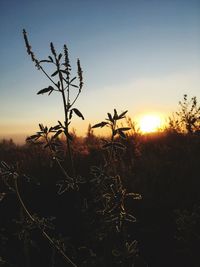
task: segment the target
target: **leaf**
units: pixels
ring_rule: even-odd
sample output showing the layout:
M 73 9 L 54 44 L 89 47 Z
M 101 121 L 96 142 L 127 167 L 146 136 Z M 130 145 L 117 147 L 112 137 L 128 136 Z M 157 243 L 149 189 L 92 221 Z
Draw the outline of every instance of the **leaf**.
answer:
M 62 56 L 61 52 L 58 57 L 58 60 L 59 62 Z
M 58 130 L 54 136 L 52 138 L 54 139 L 59 136 L 62 132 L 62 130 Z
M 55 132 L 55 131 L 52 126 L 51 128 L 50 126 L 49 131 L 50 132 Z
M 118 115 L 116 109 L 114 109 L 114 114 L 113 119 L 116 120 L 118 119 Z
M 10 169 L 10 167 L 6 162 L 2 161 L 0 162 L 0 166 L 4 169 L 9 171 Z
M 64 130 L 64 128 L 63 124 L 59 121 L 58 122 L 62 129 L 63 128 Z
M 118 257 L 122 254 L 121 253 L 119 250 L 113 249 L 112 252 L 113 256 Z
M 129 111 L 127 110 L 123 112 L 117 117 L 120 119 L 124 118 L 124 115 Z
M 115 122 L 114 121 L 111 114 L 109 113 L 107 113 L 108 117 L 111 122 Z
M 59 130 L 61 127 L 61 125 L 57 125 L 53 127 L 52 126 L 52 130 Z
M 52 63 L 52 61 L 50 60 L 43 60 L 39 61 L 39 63 Z
M 118 131 L 117 131 L 121 138 L 126 139 L 126 136 L 122 130 L 121 132 L 118 128 Z
M 121 127 L 123 128 L 119 128 L 116 130 L 123 131 L 127 131 L 131 129 L 130 127 Z
M 74 111 L 77 116 L 82 118 L 82 120 L 84 120 L 84 116 L 82 114 L 78 109 L 74 108 L 72 110 Z
M 53 77 L 59 73 L 58 69 L 57 71 L 56 71 L 50 76 Z
M 72 84 L 69 85 L 76 88 L 79 88 L 79 86 Z
M 46 92 L 51 92 L 55 89 L 51 86 L 47 87 L 49 88 L 45 88 L 37 92 L 38 96 L 40 94 L 48 93 Z
M 127 221 L 135 223 L 133 222 L 136 222 L 136 218 L 132 215 L 130 214 L 126 214 L 124 219 Z
M 108 124 L 108 122 L 101 121 L 103 122 L 96 124 L 90 128 L 97 128 L 101 127 L 101 128 Z
M 75 77 L 70 80 L 70 84 L 77 78 Z
M 135 239 L 134 242 L 133 240 L 131 244 L 127 244 L 127 247 L 129 254 L 136 253 L 138 252 L 138 243 Z
M 71 111 L 70 109 L 69 118 L 71 120 L 73 112 L 73 108 Z
M 131 196 L 129 197 L 133 197 L 134 200 L 141 200 L 142 198 L 141 194 L 137 193 L 128 193 L 127 192 L 126 197 Z
M 44 127 L 43 124 L 39 124 L 39 127 L 43 134 L 44 131 Z
M 29 141 L 34 139 L 38 139 L 39 137 L 39 135 L 34 135 L 27 137 L 26 140 Z
M 51 86 L 47 87 L 51 89 L 52 90 L 56 90 Z
M 53 91 L 53 90 L 49 92 L 48 95 L 50 95 Z
M 71 187 L 73 190 L 74 185 L 73 180 L 74 179 L 68 176 L 67 179 L 59 181 L 57 184 L 57 186 L 59 186 L 58 192 L 56 192 L 60 195 L 64 193 L 64 192 L 69 190 Z
M 48 57 L 53 64 L 53 58 L 50 56 L 48 56 Z

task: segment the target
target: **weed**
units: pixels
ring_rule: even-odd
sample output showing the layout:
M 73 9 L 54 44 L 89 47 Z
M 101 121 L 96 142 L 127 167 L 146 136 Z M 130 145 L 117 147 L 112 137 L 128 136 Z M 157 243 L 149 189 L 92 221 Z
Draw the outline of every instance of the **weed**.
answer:
M 91 171 L 89 177 L 85 177 L 80 176 L 74 162 L 73 141 L 73 136 L 70 131 L 71 122 L 75 115 L 84 120 L 84 116 L 79 109 L 75 107 L 76 102 L 79 97 L 83 87 L 83 72 L 78 58 L 77 63 L 77 76 L 72 76 L 71 67 L 69 58 L 67 44 L 63 45 L 63 53 L 57 53 L 53 43 L 50 43 L 50 48 L 51 54 L 47 59 L 39 60 L 33 52 L 25 30 L 23 30 L 23 35 L 28 55 L 30 56 L 36 67 L 39 70 L 47 77 L 51 84 L 37 92 L 38 95 L 50 95 L 56 93 L 61 95 L 64 113 L 64 121 L 59 120 L 56 125 L 48 127 L 40 123 L 38 132 L 27 138 L 27 142 L 40 145 L 43 149 L 48 150 L 51 155 L 52 160 L 56 163 L 62 176 L 62 180 L 57 182 L 58 190 L 58 195 L 62 195 L 68 191 L 77 196 L 83 208 L 78 212 L 84 219 L 82 226 L 87 232 L 85 239 L 79 241 L 83 244 L 73 248 L 74 252 L 67 256 L 68 252 L 60 238 L 56 238 L 50 235 L 49 228 L 53 230 L 52 222 L 45 218 L 32 213 L 25 204 L 19 188 L 19 182 L 22 176 L 16 169 L 10 166 L 6 162 L 1 162 L 0 173 L 5 185 L 16 194 L 22 210 L 24 214 L 16 223 L 21 225 L 21 230 L 19 234 L 20 239 L 24 241 L 27 246 L 27 240 L 31 238 L 29 232 L 36 228 L 52 247 L 52 266 L 55 266 L 55 252 L 60 253 L 68 266 L 76 266 L 80 264 L 82 266 L 134 266 L 135 257 L 138 255 L 138 249 L 137 242 L 129 232 L 129 223 L 136 223 L 136 217 L 126 210 L 125 202 L 127 198 L 131 198 L 135 200 L 141 199 L 141 195 L 127 191 L 118 172 L 118 163 L 126 148 L 125 141 L 127 136 L 126 132 L 130 130 L 130 127 L 118 127 L 118 121 L 124 119 L 127 111 L 118 114 L 117 110 L 114 108 L 114 114 L 108 113 L 107 119 L 89 128 L 89 135 L 94 128 L 108 127 L 111 132 L 110 139 L 102 139 L 103 144 L 102 148 L 104 156 L 104 162 L 102 166 L 90 166 Z M 49 64 L 55 68 L 53 73 L 49 74 L 44 67 L 45 64 Z M 64 133 L 66 146 L 63 150 L 63 144 L 59 137 Z M 86 251 L 88 256 L 81 260 L 80 253 Z M 30 260 L 27 258 L 26 266 L 30 266 Z M 1 199 L 5 196 L 1 192 Z M 75 96 L 72 90 L 76 90 Z M 26 248 L 26 254 L 29 254 Z

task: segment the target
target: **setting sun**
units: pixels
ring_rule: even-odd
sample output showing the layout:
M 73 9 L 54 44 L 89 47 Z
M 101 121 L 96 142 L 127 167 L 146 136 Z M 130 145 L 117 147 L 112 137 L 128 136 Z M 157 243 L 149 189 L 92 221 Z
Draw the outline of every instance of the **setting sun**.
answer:
M 142 133 L 148 133 L 155 132 L 160 128 L 162 124 L 162 120 L 160 116 L 158 115 L 144 115 L 144 116 L 140 118 L 139 122 L 139 126 Z

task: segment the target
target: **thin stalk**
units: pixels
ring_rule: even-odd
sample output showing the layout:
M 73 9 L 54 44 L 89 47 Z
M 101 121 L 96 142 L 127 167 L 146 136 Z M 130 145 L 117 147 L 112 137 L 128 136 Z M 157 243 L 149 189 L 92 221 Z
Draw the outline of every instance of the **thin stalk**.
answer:
M 41 65 L 39 65 L 41 70 L 52 83 L 59 89 L 58 86 L 54 81 L 47 73 L 43 68 Z
M 26 267 L 30 267 L 31 266 L 30 263 L 30 257 L 29 244 L 27 231 L 24 231 L 23 245 L 24 257 L 25 255 L 24 259 L 25 258 L 24 260 L 26 265 Z M 20 207 L 20 217 L 21 221 L 24 221 L 24 211 L 22 207 Z
M 68 174 L 67 173 L 57 158 L 55 157 L 56 162 L 64 175 L 67 177 L 65 178 L 68 178 Z M 46 134 L 45 139 L 46 141 L 49 146 L 52 156 L 54 153 L 54 151 L 52 149 L 51 144 L 49 140 L 47 135 Z
M 69 82 L 69 78 L 67 78 L 67 103 L 70 104 L 70 95 Z
M 113 169 L 113 173 L 116 174 L 116 168 L 114 160 L 114 148 L 113 144 L 114 140 L 114 134 L 116 127 L 116 121 L 115 119 L 111 126 L 112 133 L 111 140 L 111 145 L 112 143 L 110 154 L 110 160 L 109 158 L 110 162 L 110 165 Z
M 72 107 L 78 98 L 81 92 L 80 88 L 79 91 L 77 95 L 73 101 L 70 106 Z
M 56 249 L 63 257 L 67 263 L 74 267 L 78 267 L 77 266 L 64 252 L 52 239 L 46 232 L 42 229 L 41 228 L 37 221 L 31 214 L 26 207 L 23 201 L 19 192 L 18 183 L 17 179 L 18 177 L 19 176 L 15 177 L 14 181 L 16 194 L 17 194 L 17 197 L 22 207 L 27 215 L 35 224 L 40 231 L 43 236 L 49 241 L 50 245 Z
M 113 145 L 114 139 L 114 133 L 116 126 L 116 122 L 115 119 L 111 127 L 112 132 L 111 141 L 112 146 L 111 147 L 110 160 L 112 165 L 114 158 L 114 149 Z
M 68 154 L 71 166 L 72 173 L 73 175 L 74 180 L 76 176 L 74 166 L 72 155 L 70 142 L 68 136 L 67 136 L 69 133 L 68 120 L 69 122 L 68 116 L 70 103 L 69 96 L 69 85 L 68 83 L 67 92 L 67 102 L 66 99 L 64 87 L 63 82 L 62 72 L 61 74 L 59 64 L 56 66 L 58 67 L 60 83 L 61 85 L 61 90 L 63 102 L 65 118 L 65 126 L 66 134 L 65 132 L 66 137 L 66 141 L 67 145 Z

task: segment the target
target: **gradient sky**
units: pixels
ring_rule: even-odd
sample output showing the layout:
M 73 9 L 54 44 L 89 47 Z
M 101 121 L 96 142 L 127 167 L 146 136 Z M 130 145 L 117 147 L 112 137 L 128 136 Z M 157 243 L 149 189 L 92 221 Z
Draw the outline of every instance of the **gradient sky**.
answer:
M 82 112 L 87 120 L 83 121 L 76 119 L 73 123 L 79 133 L 86 134 L 88 122 L 95 123 L 103 120 L 107 112 L 116 108 L 120 111 L 129 110 L 129 115 L 134 118 L 142 113 L 151 112 L 159 112 L 166 115 L 177 110 L 179 101 L 186 92 L 190 97 L 195 96 L 200 100 L 200 0 L 194 0 L 119 0 L 33 0 L 0 0 L 0 59 L 0 137 L 9 136 L 19 141 L 19 135 L 22 138 L 37 131 L 38 122 L 50 125 L 55 124 L 58 119 L 63 120 L 63 109 L 58 94 L 36 96 L 37 91 L 50 85 L 49 81 L 36 69 L 26 53 L 22 36 L 22 29 L 26 28 L 34 52 L 41 60 L 49 55 L 49 44 L 52 40 L 57 50 L 62 49 L 64 42 L 68 45 L 72 67 L 76 65 L 76 59 L 80 58 L 84 74 L 84 89 L 76 105 Z

